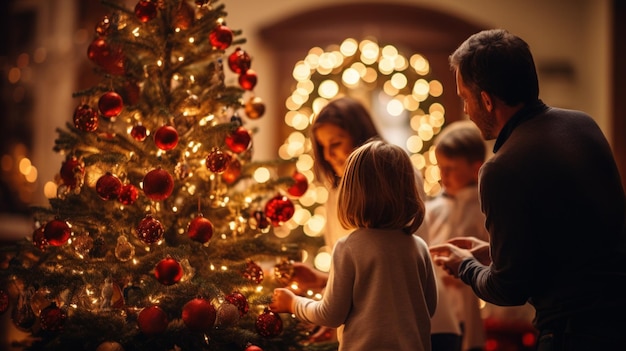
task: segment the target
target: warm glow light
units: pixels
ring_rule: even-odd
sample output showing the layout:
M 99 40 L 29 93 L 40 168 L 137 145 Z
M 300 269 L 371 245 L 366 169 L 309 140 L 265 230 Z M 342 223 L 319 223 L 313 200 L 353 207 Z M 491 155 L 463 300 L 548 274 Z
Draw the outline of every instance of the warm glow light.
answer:
M 319 84 L 318 92 L 320 96 L 325 98 L 327 99 L 331 99 L 335 97 L 339 91 L 339 89 L 338 85 L 335 81 L 331 80 L 326 80 Z
M 326 252 L 321 252 L 315 256 L 314 262 L 314 266 L 319 270 L 323 272 L 327 272 L 330 270 L 331 258 L 332 258 L 330 253 Z
M 254 178 L 256 182 L 260 183 L 264 183 L 268 181 L 270 178 L 270 173 L 268 169 L 264 167 L 258 167 L 254 172 L 253 178 Z

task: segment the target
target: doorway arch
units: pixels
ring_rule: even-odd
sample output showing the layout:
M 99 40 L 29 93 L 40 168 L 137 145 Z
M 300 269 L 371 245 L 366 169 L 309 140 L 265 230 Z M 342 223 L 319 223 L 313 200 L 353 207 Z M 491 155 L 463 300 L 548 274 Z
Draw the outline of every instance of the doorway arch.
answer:
M 447 13 L 424 7 L 402 4 L 366 3 L 336 5 L 308 10 L 281 20 L 260 29 L 259 34 L 262 41 L 271 48 L 276 75 L 275 100 L 270 103 L 280 107 L 279 115 L 286 113 L 284 98 L 289 95 L 295 83 L 291 75 L 295 63 L 306 55 L 311 47 L 326 47 L 333 44 L 338 44 L 349 37 L 359 40 L 368 37 L 374 37 L 380 43 L 392 44 L 407 54 L 419 52 L 429 60 L 431 67 L 431 75 L 443 83 L 444 89 L 441 100 L 446 108 L 446 120 L 452 121 L 462 118 L 463 114 L 461 103 L 456 95 L 454 76 L 449 70 L 448 56 L 470 35 L 485 28 Z M 284 138 L 289 133 L 288 126 L 282 125 L 276 127 L 281 130 L 280 136 Z

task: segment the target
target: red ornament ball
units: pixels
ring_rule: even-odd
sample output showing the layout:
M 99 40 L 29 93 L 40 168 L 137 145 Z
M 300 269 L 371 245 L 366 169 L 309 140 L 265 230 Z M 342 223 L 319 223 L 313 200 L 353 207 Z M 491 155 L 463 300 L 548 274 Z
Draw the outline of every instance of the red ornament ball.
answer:
M 173 14 L 172 24 L 175 29 L 186 30 L 190 28 L 193 24 L 195 16 L 195 12 L 193 7 L 186 1 L 180 1 L 179 5 L 178 5 Z
M 295 172 L 292 176 L 294 180 L 294 184 L 287 189 L 287 192 L 291 195 L 295 197 L 299 197 L 301 196 L 307 191 L 308 187 L 308 180 L 304 174 L 297 172 Z
M 77 106 L 74 112 L 73 118 L 74 126 L 78 129 L 85 132 L 93 132 L 97 130 L 99 123 L 98 113 L 87 104 L 82 104 Z
M 55 246 L 60 246 L 65 244 L 69 239 L 71 235 L 71 230 L 67 222 L 58 219 L 54 219 L 46 224 L 43 231 L 44 237 L 48 244 Z
M 248 149 L 251 143 L 251 137 L 249 132 L 245 128 L 240 126 L 235 130 L 226 136 L 225 141 L 226 144 L 230 150 L 236 153 L 240 153 Z
M 263 280 L 264 278 L 264 274 L 262 268 L 257 264 L 251 260 L 247 260 L 246 266 L 242 272 L 242 275 L 247 279 L 256 284 L 260 284 Z
M 250 225 L 252 229 L 259 229 L 263 230 L 269 227 L 270 223 L 264 211 L 258 210 L 253 212 L 251 217 L 249 221 L 249 225 Z
M 7 311 L 9 307 L 9 296 L 7 292 L 3 290 L 0 290 L 0 315 L 4 314 Z
M 139 190 L 134 185 L 130 184 L 125 184 L 127 185 L 123 185 L 118 196 L 118 201 L 124 205 L 132 205 L 137 199 L 139 194 Z
M 239 178 L 241 174 L 241 170 L 242 170 L 240 161 L 236 158 L 233 158 L 231 162 L 229 164 L 227 168 L 222 174 L 222 179 L 228 184 L 232 184 Z
M 159 128 L 155 133 L 154 138 L 156 146 L 160 149 L 165 151 L 170 150 L 177 146 L 178 141 L 179 137 L 177 130 L 172 126 L 167 125 Z
M 157 242 L 163 238 L 164 233 L 164 229 L 161 223 L 150 215 L 146 215 L 141 221 L 136 229 L 138 237 L 141 241 L 147 244 L 151 244 Z
M 225 297 L 225 300 L 231 304 L 237 307 L 238 310 L 241 317 L 248 313 L 249 309 L 249 305 L 245 296 L 239 292 L 235 291 Z
M 138 141 L 144 141 L 147 137 L 148 133 L 146 127 L 140 124 L 136 124 L 138 125 L 133 126 L 130 132 L 130 134 L 133 138 L 134 139 Z
M 144 176 L 143 181 L 143 189 L 146 196 L 150 199 L 154 201 L 160 201 L 165 199 L 169 197 L 173 191 L 174 183 L 173 177 L 165 170 L 161 168 L 157 168 L 149 172 Z
M 220 50 L 223 50 L 227 48 L 231 45 L 234 36 L 232 31 L 226 26 L 220 24 L 213 29 L 209 35 L 209 39 L 212 46 Z
M 188 225 L 188 235 L 192 240 L 197 241 L 204 244 L 208 242 L 212 238 L 213 232 L 213 225 L 211 221 L 203 216 L 202 214 L 198 214 Z
M 290 199 L 285 196 L 281 195 L 277 195 L 266 203 L 265 210 L 266 217 L 271 221 L 272 225 L 278 226 L 287 221 L 294 215 L 295 209 L 294 205 Z
M 263 349 L 258 346 L 254 345 L 249 345 L 249 347 L 248 345 L 244 351 L 263 351 Z
M 39 315 L 41 327 L 43 330 L 57 332 L 62 330 L 65 322 L 67 318 L 67 313 L 62 309 L 58 307 L 54 301 L 50 305 L 41 310 L 40 315 Z
M 32 238 L 33 244 L 34 246 L 41 250 L 44 250 L 48 244 L 46 237 L 45 239 L 44 230 L 45 226 L 42 226 L 33 231 Z
M 221 173 L 225 171 L 228 167 L 231 161 L 232 157 L 230 154 L 226 153 L 219 149 L 213 149 L 209 154 L 206 159 L 206 167 L 214 173 Z
M 216 317 L 216 310 L 209 300 L 201 298 L 195 298 L 184 304 L 182 312 L 182 319 L 184 323 L 191 331 L 200 332 L 207 332 L 215 325 Z
M 109 33 L 111 25 L 111 22 L 108 16 L 103 16 L 100 22 L 96 24 L 95 31 L 97 35 L 101 36 L 105 36 Z
M 250 68 L 251 64 L 251 58 L 248 53 L 241 49 L 242 48 L 237 47 L 235 51 L 229 56 L 228 61 L 230 69 L 234 72 L 238 74 L 245 72 Z
M 140 21 L 144 23 L 148 22 L 156 17 L 157 13 L 157 6 L 156 1 L 140 0 L 135 7 L 135 15 Z
M 118 197 L 122 187 L 122 183 L 119 178 L 109 172 L 99 178 L 96 183 L 96 191 L 99 196 L 104 200 L 116 200 Z
M 181 264 L 175 259 L 168 256 L 160 261 L 156 266 L 154 272 L 155 278 L 162 284 L 167 286 L 175 284 L 180 281 L 183 275 L 183 268 Z
M 102 116 L 108 119 L 114 117 L 118 116 L 121 112 L 123 108 L 123 99 L 119 94 L 114 91 L 109 91 L 102 95 L 99 99 L 98 104 L 98 108 Z
M 264 115 L 266 107 L 263 101 L 260 97 L 253 96 L 248 100 L 244 106 L 244 110 L 248 118 L 252 119 L 256 119 L 260 118 Z
M 137 323 L 140 330 L 143 334 L 150 335 L 155 335 L 162 334 L 166 330 L 169 323 L 166 313 L 158 306 L 151 306 L 143 309 L 139 312 L 137 319 Z
M 266 309 L 257 319 L 255 325 L 257 331 L 261 336 L 266 337 L 276 337 L 282 333 L 283 325 L 282 320 L 279 315 Z
M 248 90 L 249 91 L 253 90 L 257 83 L 258 78 L 256 72 L 251 69 L 248 69 L 245 73 L 241 74 L 238 79 L 239 84 L 244 90 Z
M 70 188 L 74 188 L 82 184 L 85 171 L 84 164 L 82 161 L 77 158 L 72 156 L 65 160 L 62 164 L 60 171 L 60 175 L 62 183 Z
M 125 58 L 122 50 L 120 46 L 112 46 L 107 43 L 103 37 L 96 37 L 88 47 L 88 58 L 102 68 L 108 73 L 114 75 L 125 75 Z

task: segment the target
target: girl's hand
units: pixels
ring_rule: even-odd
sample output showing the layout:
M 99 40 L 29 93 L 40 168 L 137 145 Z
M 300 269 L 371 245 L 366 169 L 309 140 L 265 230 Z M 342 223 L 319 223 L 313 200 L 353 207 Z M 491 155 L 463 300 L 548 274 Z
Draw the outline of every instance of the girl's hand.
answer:
M 293 313 L 293 301 L 296 295 L 291 291 L 285 288 L 275 288 L 272 298 L 272 301 L 269 306 L 271 311 L 277 313 Z

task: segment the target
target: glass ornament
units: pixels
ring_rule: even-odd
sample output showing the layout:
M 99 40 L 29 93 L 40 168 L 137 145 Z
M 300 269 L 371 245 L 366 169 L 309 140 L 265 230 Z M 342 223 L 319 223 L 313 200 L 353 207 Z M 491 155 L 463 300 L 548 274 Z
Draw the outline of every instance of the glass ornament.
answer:
M 143 242 L 147 244 L 151 244 L 155 243 L 159 241 L 163 238 L 164 233 L 164 229 L 161 223 L 150 215 L 146 215 L 141 221 L 137 227 L 136 230 L 139 239 Z
M 156 146 L 160 149 L 166 151 L 170 150 L 176 147 L 178 143 L 179 137 L 177 130 L 172 126 L 166 125 L 161 127 L 155 132 L 154 139 Z
M 169 323 L 166 313 L 158 306 L 154 305 L 143 309 L 139 313 L 137 319 L 137 324 L 140 331 L 144 334 L 149 336 L 154 335 L 162 334 L 166 330 Z
M 99 119 L 97 111 L 93 109 L 87 104 L 82 104 L 77 106 L 74 112 L 73 117 L 73 122 L 75 127 L 80 130 L 86 132 L 93 132 L 97 130 L 99 125 Z
M 236 153 L 241 153 L 249 148 L 252 140 L 250 134 L 247 129 L 243 127 L 239 127 L 225 137 L 225 142 L 228 148 L 232 151 Z
M 258 80 L 257 74 L 254 70 L 250 69 L 248 69 L 245 73 L 241 74 L 238 78 L 239 85 L 245 90 L 252 91 L 256 85 Z
M 271 222 L 273 226 L 278 226 L 291 219 L 295 212 L 295 208 L 293 203 L 290 199 L 285 196 L 281 195 L 277 195 L 266 203 L 265 209 L 265 213 L 267 217 Z
M 262 336 L 267 338 L 271 338 L 276 337 L 281 334 L 283 329 L 283 325 L 282 320 L 279 315 L 272 312 L 267 308 L 259 315 L 255 323 L 256 331 Z
M 167 286 L 172 285 L 178 283 L 181 279 L 183 275 L 183 269 L 181 264 L 177 260 L 173 258 L 168 256 L 160 261 L 155 267 L 154 271 L 154 275 L 157 280 L 162 284 Z
M 154 201 L 160 201 L 165 199 L 169 197 L 173 190 L 174 186 L 174 182 L 173 178 L 169 173 L 169 172 L 161 168 L 156 169 L 152 170 L 145 175 L 143 179 L 143 190 L 146 196 L 150 199 Z
M 52 246 L 60 246 L 65 244 L 69 239 L 71 235 L 71 230 L 67 222 L 58 219 L 54 219 L 46 224 L 43 231 L 45 240 Z
M 101 115 L 105 118 L 109 119 L 118 116 L 121 112 L 123 108 L 123 100 L 120 94 L 114 91 L 110 91 L 105 93 L 99 98 L 98 103 L 98 108 Z
M 183 306 L 182 313 L 182 319 L 186 327 L 190 330 L 196 332 L 207 332 L 215 325 L 216 317 L 216 310 L 210 301 L 199 297 L 189 301 Z
M 247 52 L 243 50 L 238 46 L 233 53 L 228 57 L 228 61 L 229 67 L 234 73 L 240 74 L 247 71 L 251 65 L 251 58 Z
M 231 45 L 234 36 L 232 31 L 226 25 L 219 24 L 213 29 L 209 35 L 209 39 L 212 46 L 219 50 L 223 50 L 227 48 Z
M 117 200 L 122 187 L 122 183 L 121 180 L 110 172 L 107 172 L 97 180 L 95 188 L 97 193 L 101 199 L 106 200 Z
M 136 16 L 141 22 L 146 23 L 152 20 L 157 16 L 157 6 L 156 1 L 144 0 L 140 0 L 136 5 L 134 11 Z
M 129 242 L 127 237 L 121 234 L 117 239 L 117 244 L 115 250 L 115 255 L 118 260 L 125 262 L 131 260 L 135 255 L 135 247 Z

